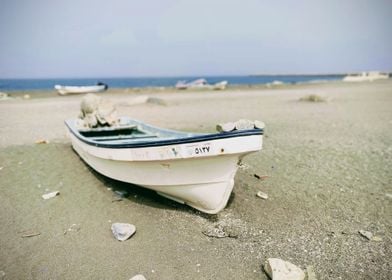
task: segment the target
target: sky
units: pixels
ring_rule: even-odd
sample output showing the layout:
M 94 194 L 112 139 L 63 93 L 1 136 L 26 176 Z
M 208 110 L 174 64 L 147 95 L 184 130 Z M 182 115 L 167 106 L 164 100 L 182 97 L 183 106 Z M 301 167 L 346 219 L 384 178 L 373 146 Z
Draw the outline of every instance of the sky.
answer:
M 0 78 L 152 77 L 269 74 L 340 73 L 375 70 L 392 71 L 392 0 L 279 0 L 275 1 L 251 0 L 154 0 L 90 0 L 0 0 Z

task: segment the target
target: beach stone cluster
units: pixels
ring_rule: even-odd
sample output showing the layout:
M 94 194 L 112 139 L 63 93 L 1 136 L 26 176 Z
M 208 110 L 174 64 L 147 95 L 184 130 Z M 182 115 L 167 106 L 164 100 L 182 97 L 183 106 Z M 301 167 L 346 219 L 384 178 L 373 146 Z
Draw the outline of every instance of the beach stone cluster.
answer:
M 228 132 L 236 130 L 241 130 L 260 129 L 264 129 L 265 125 L 264 122 L 256 120 L 254 121 L 249 120 L 245 119 L 241 119 L 235 122 L 230 122 L 219 124 L 217 124 L 216 129 L 219 132 Z
M 101 126 L 112 126 L 117 124 L 119 120 L 117 116 L 116 108 L 110 101 L 104 100 L 100 97 L 94 94 L 89 93 L 83 97 L 80 108 L 81 110 L 78 121 L 78 127 L 83 128 L 93 128 Z

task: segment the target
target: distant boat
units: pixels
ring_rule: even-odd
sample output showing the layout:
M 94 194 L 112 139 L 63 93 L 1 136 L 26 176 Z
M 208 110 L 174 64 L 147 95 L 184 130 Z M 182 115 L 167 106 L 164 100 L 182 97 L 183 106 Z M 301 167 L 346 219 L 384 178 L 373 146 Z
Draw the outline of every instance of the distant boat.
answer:
M 77 119 L 65 121 L 71 140 L 73 148 L 87 164 L 100 173 L 114 179 L 142 186 L 155 191 L 159 194 L 175 201 L 186 204 L 203 212 L 213 214 L 217 213 L 226 206 L 233 188 L 235 175 L 241 159 L 248 154 L 261 150 L 262 144 L 263 129 L 250 127 L 243 130 L 205 134 L 182 132 L 158 128 L 138 121 L 123 117 L 116 127 L 84 128 L 79 127 Z
M 389 74 L 376 71 L 372 71 L 370 72 L 363 72 L 359 73 L 351 74 L 348 75 L 343 78 L 343 81 L 348 82 L 356 82 L 373 81 L 383 79 L 387 79 L 389 78 Z
M 203 79 L 199 79 L 189 82 L 182 80 L 183 81 L 178 81 L 175 86 L 176 88 L 182 90 L 190 88 L 197 89 L 207 89 L 222 90 L 226 88 L 228 83 L 227 81 L 223 81 L 213 84 L 208 84 L 207 80 L 202 78 Z
M 213 85 L 212 85 L 214 90 L 222 90 L 226 89 L 227 85 L 228 85 L 228 81 L 222 81 L 217 83 Z
M 54 87 L 58 92 L 61 95 L 75 94 L 86 93 L 95 93 L 104 91 L 108 89 L 108 85 L 101 82 L 99 82 L 95 85 L 89 86 L 69 86 L 55 85 Z

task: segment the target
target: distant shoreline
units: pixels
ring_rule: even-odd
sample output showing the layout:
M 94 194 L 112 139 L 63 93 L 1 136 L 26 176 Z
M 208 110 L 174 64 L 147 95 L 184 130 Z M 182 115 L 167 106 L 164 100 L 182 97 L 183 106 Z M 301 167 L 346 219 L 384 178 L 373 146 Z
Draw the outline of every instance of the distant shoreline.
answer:
M 104 92 L 96 93 L 101 96 L 109 96 L 113 94 L 122 96 L 133 95 L 140 95 L 161 94 L 165 95 L 178 94 L 189 95 L 195 93 L 206 94 L 210 93 L 223 94 L 228 94 L 231 92 L 257 92 L 268 91 L 295 90 L 310 89 L 316 87 L 322 88 L 339 87 L 349 87 L 357 85 L 357 83 L 348 83 L 341 80 L 333 80 L 326 82 L 324 81 L 308 82 L 292 84 L 285 83 L 281 84 L 265 84 L 243 85 L 230 85 L 226 90 L 198 89 L 196 88 L 184 90 L 179 90 L 172 86 L 170 87 L 137 87 L 117 88 L 113 87 Z M 36 89 L 38 90 L 15 90 L 6 92 L 9 97 L 14 100 L 23 99 L 37 99 L 56 98 L 65 99 L 84 95 L 82 94 L 71 94 L 62 96 L 54 89 L 46 89 L 42 90 Z M 360 84 L 369 84 L 380 83 L 376 81 L 374 82 L 364 82 Z
M 282 84 L 296 84 L 337 81 L 342 80 L 345 75 L 336 74 L 326 75 L 297 75 L 259 75 L 237 76 L 218 76 L 168 77 L 144 78 L 80 78 L 70 79 L 66 78 L 50 79 L 0 79 L 0 92 L 22 91 L 31 90 L 52 90 L 55 84 L 80 86 L 85 85 L 95 85 L 98 81 L 107 84 L 111 88 L 173 88 L 178 81 L 184 80 L 189 82 L 201 78 L 205 78 L 209 84 L 213 84 L 227 80 L 229 87 L 239 87 L 260 86 Z

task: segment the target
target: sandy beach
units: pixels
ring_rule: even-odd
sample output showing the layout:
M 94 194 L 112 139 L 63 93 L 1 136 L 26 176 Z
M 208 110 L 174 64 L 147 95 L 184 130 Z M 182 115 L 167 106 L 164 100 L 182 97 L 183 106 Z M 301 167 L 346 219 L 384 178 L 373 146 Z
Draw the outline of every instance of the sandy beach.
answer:
M 235 185 L 228 206 L 217 215 L 209 215 L 164 198 L 149 190 L 112 180 L 93 171 L 73 151 L 65 132 L 64 119 L 78 117 L 81 95 L 60 97 L 53 92 L 27 92 L 14 94 L 12 99 L 0 101 L 0 279 L 128 279 L 137 274 L 143 274 L 148 280 L 163 279 L 269 279 L 262 267 L 266 259 L 273 257 L 289 261 L 303 269 L 312 266 L 318 279 L 391 279 L 392 268 L 392 79 L 369 83 L 348 83 L 336 82 L 262 88 L 236 88 L 223 91 L 128 90 L 112 89 L 101 96 L 114 102 L 119 113 L 158 126 L 185 131 L 214 132 L 216 124 L 240 119 L 263 120 L 266 124 L 263 151 L 246 157 L 235 178 Z M 137 227 L 136 234 L 124 243 L 113 238 L 110 228 L 113 222 L 131 223 Z M 222 224 L 232 237 L 216 238 L 207 236 L 202 232 Z M 320 96 L 325 102 L 298 101 L 311 93 Z M 60 196 L 44 201 L 41 196 L 49 191 L 60 191 Z M 130 196 L 119 201 L 116 197 L 115 190 L 125 190 Z M 369 231 L 377 238 L 370 240 L 358 234 L 359 230 Z M 259 190 L 268 194 L 266 201 L 255 196 Z M 150 96 L 150 102 L 136 102 L 141 96 Z M 35 144 L 40 139 L 48 140 L 48 144 Z M 30 94 L 30 99 L 22 99 L 23 94 Z M 267 176 L 259 179 L 255 175 Z

